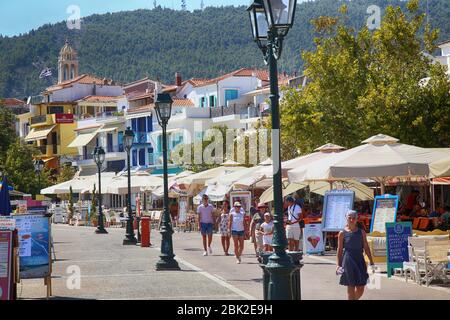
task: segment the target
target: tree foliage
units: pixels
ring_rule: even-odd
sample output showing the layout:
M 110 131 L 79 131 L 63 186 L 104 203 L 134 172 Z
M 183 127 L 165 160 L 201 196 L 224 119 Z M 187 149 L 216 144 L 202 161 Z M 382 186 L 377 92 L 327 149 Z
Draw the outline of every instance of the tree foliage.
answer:
M 418 9 L 418 2 L 414 0 L 407 3 L 407 11 L 399 7 L 388 6 L 379 30 L 370 31 L 364 26 L 357 31 L 343 23 L 349 18 L 344 9 L 339 17 L 331 19 L 323 18 L 313 21 L 319 36 L 315 39 L 316 49 L 302 53 L 306 64 L 305 73 L 311 82 L 301 90 L 291 89 L 286 91 L 282 105 L 282 137 L 284 143 L 295 145 L 302 153 L 310 152 L 318 146 L 329 142 L 348 147 L 358 146 L 361 141 L 375 134 L 383 133 L 399 138 L 401 142 L 426 147 L 447 147 L 450 143 L 450 80 L 441 64 L 434 64 L 424 53 L 434 51 L 438 32 L 425 24 L 425 17 Z M 425 78 L 429 78 L 426 82 L 420 81 Z
M 30 146 L 23 144 L 17 139 L 9 148 L 6 155 L 5 170 L 8 176 L 9 181 L 13 186 L 15 190 L 30 194 L 39 194 L 41 189 L 45 188 L 52 184 L 51 179 L 51 173 L 49 169 L 45 168 L 39 175 L 35 173 L 34 168 L 33 155 L 36 151 Z
M 13 37 L 0 37 L 0 97 L 23 97 L 39 93 L 52 82 L 38 77 L 43 67 L 51 67 L 53 71 L 53 82 L 56 82 L 57 62 L 59 51 L 67 37 L 78 52 L 80 61 L 80 72 L 110 78 L 123 83 L 130 82 L 148 76 L 159 79 L 167 84 L 174 83 L 174 72 L 181 72 L 184 78 L 211 78 L 244 67 L 263 67 L 263 60 L 260 52 L 252 40 L 248 15 L 244 6 L 207 7 L 203 10 L 185 11 L 176 11 L 158 6 L 153 9 L 90 16 L 82 19 L 81 30 L 69 30 L 65 22 L 45 25 L 24 35 Z M 398 0 L 354 0 L 350 1 L 319 0 L 300 3 L 296 15 L 296 21 L 286 40 L 283 55 L 280 61 L 280 70 L 290 72 L 302 70 L 303 60 L 299 59 L 301 50 L 312 50 L 314 46 L 313 38 L 317 32 L 309 22 L 322 16 L 330 16 L 335 14 L 342 3 L 346 3 L 348 7 L 347 25 L 357 29 L 366 24 L 368 16 L 367 9 L 370 5 L 378 5 L 383 11 L 389 3 L 405 8 L 405 2 Z M 448 0 L 434 0 L 430 6 L 431 26 L 441 28 L 440 40 L 450 39 L 450 24 L 448 20 L 450 5 Z M 420 11 L 425 12 L 426 3 L 422 0 Z
M 0 99 L 0 163 L 5 163 L 6 158 L 6 154 L 9 147 L 16 139 L 15 135 L 14 122 L 14 114 L 8 109 L 2 105 L 2 101 Z

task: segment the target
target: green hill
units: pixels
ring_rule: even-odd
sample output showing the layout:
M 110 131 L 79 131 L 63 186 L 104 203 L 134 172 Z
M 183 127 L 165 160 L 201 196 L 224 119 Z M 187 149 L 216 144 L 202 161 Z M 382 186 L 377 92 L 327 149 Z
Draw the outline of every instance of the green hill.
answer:
M 147 75 L 167 83 L 173 83 L 175 72 L 181 72 L 184 79 L 192 77 L 211 77 L 243 67 L 263 67 L 261 53 L 252 41 L 248 16 L 244 6 L 238 7 L 227 6 L 223 7 L 208 7 L 203 11 L 178 11 L 160 8 L 91 16 L 83 19 L 81 30 L 69 30 L 64 22 L 51 25 L 45 25 L 24 35 L 13 37 L 0 37 L 0 96 L 21 98 L 39 93 L 42 89 L 49 85 L 49 81 L 39 79 L 40 71 L 45 67 L 51 67 L 54 75 L 53 82 L 57 79 L 57 59 L 59 51 L 67 37 L 78 52 L 80 63 L 80 73 L 91 73 L 101 77 L 107 77 L 123 83 L 136 80 Z M 312 2 L 303 2 L 298 7 L 294 28 L 288 36 L 280 66 L 281 71 L 293 72 L 301 70 L 302 64 L 300 57 L 301 50 L 312 50 L 314 34 L 310 20 L 323 15 L 336 15 L 339 7 L 345 3 L 349 10 L 349 24 L 359 27 L 365 24 L 368 16 L 366 12 L 369 5 L 378 5 L 383 9 L 389 4 L 405 6 L 405 2 L 397 0 L 357 0 L 349 1 L 327 0 L 319 0 Z M 449 0 L 429 0 L 430 22 L 434 28 L 441 28 L 440 40 L 450 39 L 450 24 L 448 18 L 450 7 Z M 423 0 L 421 5 L 424 11 L 427 3 Z

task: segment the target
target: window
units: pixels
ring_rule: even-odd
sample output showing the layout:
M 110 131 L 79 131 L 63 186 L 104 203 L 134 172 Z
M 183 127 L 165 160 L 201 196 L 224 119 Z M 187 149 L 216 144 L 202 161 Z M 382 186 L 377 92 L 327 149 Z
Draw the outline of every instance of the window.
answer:
M 146 132 L 151 132 L 153 131 L 153 127 L 152 118 L 153 117 L 149 116 L 147 118 L 147 128 Z
M 63 114 L 64 112 L 64 107 L 62 106 L 50 106 L 48 107 L 47 108 L 47 114 Z
M 212 107 L 216 107 L 217 101 L 217 97 L 215 96 L 210 96 L 209 99 L 209 106 Z
M 113 147 L 113 135 L 111 133 L 107 133 L 107 152 L 114 152 Z
M 228 105 L 228 101 L 233 100 L 238 98 L 238 90 L 233 89 L 231 90 L 225 90 L 225 107 L 229 106 Z
M 206 99 L 205 97 L 201 97 L 199 101 L 199 104 L 200 108 L 205 108 L 206 106 Z

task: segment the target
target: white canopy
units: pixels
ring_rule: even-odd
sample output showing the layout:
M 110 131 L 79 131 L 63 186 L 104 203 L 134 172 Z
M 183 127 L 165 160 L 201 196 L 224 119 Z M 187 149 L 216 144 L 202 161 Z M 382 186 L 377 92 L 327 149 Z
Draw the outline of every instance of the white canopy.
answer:
M 70 194 L 70 187 L 72 187 L 73 193 L 86 193 L 89 189 L 91 193 L 95 183 L 97 189 L 98 191 L 98 175 L 91 175 L 89 176 L 80 177 L 46 188 L 41 190 L 41 194 Z M 106 186 L 110 183 L 114 173 L 102 173 L 101 177 L 102 181 L 102 192 L 105 193 Z
M 96 137 L 97 133 L 95 131 L 94 133 L 90 133 L 82 134 L 79 135 L 67 146 L 72 148 L 79 147 L 83 147 L 87 145 Z
M 223 174 L 228 174 L 237 171 L 245 169 L 245 168 L 241 166 L 231 167 L 222 166 L 204 171 L 182 178 L 178 180 L 178 184 L 182 184 L 186 185 L 197 184 L 205 185 L 208 180 L 215 178 Z
M 370 188 L 354 180 L 346 181 L 336 181 L 331 183 L 324 181 L 320 181 L 305 183 L 289 183 L 287 180 L 284 181 L 283 196 L 284 197 L 297 191 L 309 186 L 310 192 L 322 195 L 327 191 L 332 187 L 335 189 L 347 189 L 355 191 L 355 195 L 356 199 L 363 201 L 369 200 L 373 200 L 374 198 L 373 190 Z M 273 201 L 273 187 L 271 187 L 262 194 L 260 198 L 260 202 L 267 203 Z
M 146 174 L 139 173 L 131 176 L 131 193 L 139 193 L 145 191 L 153 190 L 162 185 L 163 185 L 163 179 L 154 175 Z M 113 178 L 110 184 L 106 188 L 105 193 L 112 194 L 128 194 L 128 179 L 127 175 L 124 175 Z
M 367 139 L 370 143 L 359 146 L 352 149 L 337 153 L 325 158 L 289 171 L 288 176 L 290 182 L 297 182 L 321 180 L 328 180 L 357 177 L 380 178 L 398 176 L 428 176 L 430 173 L 430 164 L 441 159 L 446 157 L 446 153 L 399 143 L 395 139 L 384 135 L 378 135 Z

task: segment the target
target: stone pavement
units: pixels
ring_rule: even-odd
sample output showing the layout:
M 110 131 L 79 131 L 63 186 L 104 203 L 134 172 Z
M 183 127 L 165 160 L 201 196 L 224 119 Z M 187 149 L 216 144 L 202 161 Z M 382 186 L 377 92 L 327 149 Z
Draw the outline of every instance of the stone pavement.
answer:
M 174 251 L 180 264 L 182 271 L 155 271 L 154 266 L 159 258 L 160 234 L 153 229 L 151 240 L 153 246 L 149 248 L 121 245 L 126 230 L 118 228 L 110 228 L 108 235 L 96 235 L 93 228 L 85 227 L 72 227 L 64 225 L 53 225 L 53 235 L 57 260 L 53 265 L 53 299 L 137 299 L 218 300 L 263 299 L 262 272 L 254 255 L 252 244 L 246 240 L 242 265 L 237 265 L 233 256 L 224 256 L 221 249 L 220 236 L 214 235 L 212 255 L 204 257 L 201 242 L 201 236 L 196 232 L 175 232 L 173 237 Z M 305 256 L 302 271 L 302 298 L 310 300 L 327 299 L 346 299 L 346 288 L 338 285 L 338 279 L 335 275 L 335 256 L 328 255 L 323 257 L 313 256 Z M 388 279 L 382 274 L 372 288 L 366 292 L 362 299 L 380 299 L 413 300 L 419 299 L 450 300 L 450 288 L 436 285 L 429 288 L 402 280 Z M 42 279 L 24 280 L 18 287 L 18 294 L 20 299 L 45 299 L 46 290 Z M 80 289 L 70 289 L 73 284 L 73 272 L 79 269 L 81 273 Z M 230 253 L 234 251 L 231 243 Z

